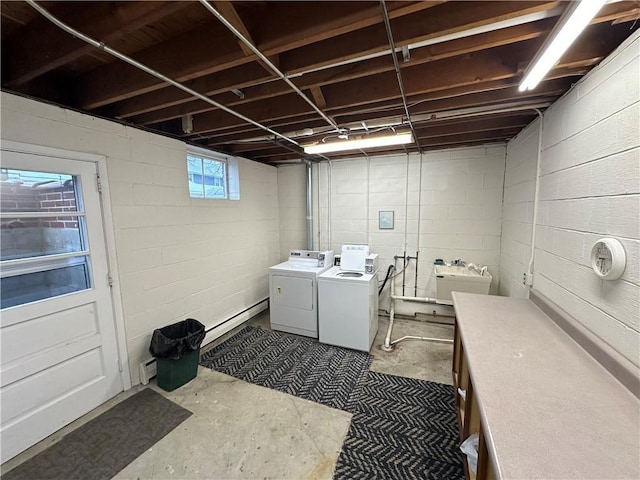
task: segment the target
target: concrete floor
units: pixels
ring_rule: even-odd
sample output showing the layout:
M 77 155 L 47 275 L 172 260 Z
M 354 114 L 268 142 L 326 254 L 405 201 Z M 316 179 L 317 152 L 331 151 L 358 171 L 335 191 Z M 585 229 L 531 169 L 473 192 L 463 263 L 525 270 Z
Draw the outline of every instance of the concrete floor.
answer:
M 252 479 L 257 478 L 330 479 L 351 419 L 351 414 L 279 392 L 244 382 L 229 376 L 200 367 L 196 379 L 172 392 L 162 391 L 152 381 L 149 386 L 194 414 L 118 474 L 115 479 Z M 379 331 L 370 353 L 374 356 L 371 369 L 379 372 L 451 384 L 452 345 L 448 344 L 411 340 L 398 343 L 392 352 L 381 351 L 388 324 L 388 318 L 380 317 Z M 117 403 L 145 387 L 137 386 L 111 400 L 3 465 L 2 473 L 10 470 Z M 453 327 L 412 320 L 396 319 L 391 340 L 407 335 L 453 339 Z M 269 329 L 269 317 L 266 311 L 249 320 L 248 324 Z M 242 326 L 218 339 L 209 348 L 234 334 Z

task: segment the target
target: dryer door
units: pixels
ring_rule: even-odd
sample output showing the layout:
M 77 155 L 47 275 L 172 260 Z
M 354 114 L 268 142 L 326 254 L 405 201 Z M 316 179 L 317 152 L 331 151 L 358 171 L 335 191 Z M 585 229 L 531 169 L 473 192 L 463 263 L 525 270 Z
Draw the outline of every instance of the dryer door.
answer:
M 314 285 L 312 279 L 279 275 L 273 275 L 271 287 L 271 301 L 280 306 L 306 310 L 313 310 L 313 291 Z

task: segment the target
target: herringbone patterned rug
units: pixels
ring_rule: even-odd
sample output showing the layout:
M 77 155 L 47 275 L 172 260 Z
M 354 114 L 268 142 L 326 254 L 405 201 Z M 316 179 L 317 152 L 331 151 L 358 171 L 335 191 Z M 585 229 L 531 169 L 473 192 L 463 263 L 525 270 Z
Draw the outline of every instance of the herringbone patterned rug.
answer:
M 349 411 L 353 393 L 366 378 L 366 373 L 371 362 L 371 356 L 367 353 L 326 345 L 305 337 L 248 326 L 234 336 L 204 354 L 199 363 L 204 366 L 249 382 L 323 404 L 333 408 Z
M 462 466 L 453 390 L 451 386 L 432 382 L 369 371 L 366 380 L 354 395 L 351 424 L 335 469 L 334 480 L 386 479 L 459 480 L 465 479 Z
M 202 365 L 240 379 L 353 413 L 352 421 L 335 469 L 334 480 L 385 479 L 462 480 L 464 476 L 460 453 L 453 391 L 452 386 L 368 371 L 372 359 L 369 354 L 322 344 L 312 339 L 248 326 L 232 337 L 206 353 L 201 360 Z

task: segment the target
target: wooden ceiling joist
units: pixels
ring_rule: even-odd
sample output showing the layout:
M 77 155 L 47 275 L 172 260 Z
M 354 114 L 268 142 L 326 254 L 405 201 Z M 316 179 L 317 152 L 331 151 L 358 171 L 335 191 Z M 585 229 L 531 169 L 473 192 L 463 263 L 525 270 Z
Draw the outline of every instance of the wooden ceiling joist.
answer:
M 270 164 L 289 163 L 305 156 L 300 148 L 277 140 L 251 120 L 304 144 L 335 134 L 316 109 L 295 93 L 208 9 L 199 2 L 140 1 L 108 2 L 53 1 L 40 4 L 64 23 L 213 101 L 193 98 L 190 94 L 122 61 L 102 49 L 82 43 L 52 23 L 25 2 L 0 2 L 3 51 L 2 85 L 5 89 L 108 118 L 117 119 L 205 146 Z M 402 76 L 409 113 L 420 144 L 372 149 L 367 154 L 405 152 L 503 142 L 513 137 L 536 116 L 532 109 L 549 106 L 639 28 L 640 6 L 634 0 L 607 4 L 535 90 L 520 93 L 518 85 L 524 72 L 559 19 L 568 2 L 557 1 L 399 1 L 386 3 L 395 44 Z M 211 0 L 211 5 L 300 89 L 336 124 L 353 135 L 382 128 L 407 126 L 408 118 L 399 92 L 380 3 L 376 0 L 334 2 L 277 0 L 257 2 Z M 181 117 L 192 115 L 194 131 L 183 132 Z M 239 119 L 215 105 L 230 108 L 252 120 Z M 337 152 L 328 158 L 347 158 L 355 152 Z

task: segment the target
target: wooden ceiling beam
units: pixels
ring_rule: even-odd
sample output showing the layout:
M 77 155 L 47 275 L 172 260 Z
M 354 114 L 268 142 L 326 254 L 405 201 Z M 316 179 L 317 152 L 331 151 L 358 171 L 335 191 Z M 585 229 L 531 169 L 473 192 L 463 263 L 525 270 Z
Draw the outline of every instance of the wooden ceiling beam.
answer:
M 317 106 L 321 109 L 322 109 L 326 108 L 327 104 L 326 103 L 326 99 L 325 99 L 320 86 L 315 85 L 310 87 L 311 92 L 314 100 Z
M 45 19 L 39 28 L 30 28 L 21 35 L 19 41 L 10 41 L 6 55 L 8 59 L 5 76 L 5 85 L 12 87 L 23 84 L 37 77 L 93 52 L 96 48 L 73 37 Z M 186 2 L 104 2 L 85 6 L 81 3 L 63 11 L 58 14 L 63 20 L 79 29 L 87 35 L 107 43 L 117 40 L 128 34 L 165 17 L 176 13 L 187 6 Z
M 406 93 L 410 96 L 475 84 L 508 79 L 520 75 L 516 66 L 505 65 L 504 58 L 530 58 L 538 48 L 541 38 L 511 46 L 499 47 L 486 51 L 470 54 L 465 61 L 461 62 L 456 58 L 402 69 Z M 397 98 L 397 80 L 392 72 L 385 73 L 370 76 L 365 86 L 355 80 L 324 86 L 323 93 L 327 103 L 326 112 L 337 116 L 337 109 Z M 564 62 L 571 66 L 579 61 L 582 55 L 586 60 L 603 56 L 602 50 L 606 48 L 606 43 L 599 40 L 602 35 L 601 28 L 589 32 L 580 47 L 569 52 L 558 67 L 566 69 Z M 258 101 L 248 105 L 242 105 L 243 109 L 242 113 L 255 120 L 261 122 L 284 118 L 287 114 L 276 105 L 278 99 Z M 197 132 L 201 133 L 242 124 L 241 121 L 219 111 L 211 111 L 193 117 Z M 279 115 L 269 118 L 252 117 L 252 106 L 257 106 L 257 110 L 282 111 Z M 268 106 L 269 102 L 275 105 Z
M 566 54 L 561 63 L 551 72 L 550 79 L 564 70 L 571 75 L 578 74 L 574 69 L 593 65 L 602 59 L 606 53 L 606 37 L 622 37 L 625 33 L 626 27 L 612 28 L 606 25 L 592 28 L 584 37 L 579 47 L 575 47 Z M 423 90 L 431 92 L 443 88 L 449 89 L 456 84 L 455 72 L 465 72 L 467 63 L 460 64 L 455 57 L 448 57 L 448 62 L 436 61 L 431 64 L 430 70 L 415 70 L 411 68 L 423 63 L 417 63 L 403 67 L 403 76 L 409 94 L 415 94 L 411 86 L 412 82 L 418 84 Z M 264 98 L 271 98 L 279 94 L 290 93 L 287 89 L 280 86 L 279 82 L 272 82 L 255 88 L 247 87 L 245 98 L 240 99 L 228 93 L 213 97 L 217 101 L 231 107 L 248 103 Z M 186 114 L 196 114 L 216 110 L 204 102 L 191 102 L 182 106 L 133 118 L 134 123 L 149 124 L 180 117 Z M 494 65 L 506 63 L 501 58 L 530 58 L 541 42 L 536 36 L 533 41 L 520 42 L 517 47 L 511 46 L 507 51 L 506 47 L 496 49 L 498 61 L 494 61 Z M 327 94 L 323 96 L 327 105 L 331 108 L 332 103 L 326 99 L 336 90 L 340 95 L 349 97 L 355 105 L 358 92 L 362 92 L 359 81 L 354 80 L 333 84 L 326 84 L 325 89 Z M 366 75 L 379 84 L 375 95 L 380 96 L 381 88 L 380 79 L 386 78 L 386 89 L 390 98 L 397 98 L 396 78 L 392 74 L 372 76 L 374 69 Z M 505 77 L 498 79 L 492 77 L 493 81 L 505 80 L 524 70 L 528 62 L 512 62 L 515 68 Z M 487 83 L 482 74 L 489 64 L 484 64 L 484 70 L 476 71 L 475 81 L 482 84 Z M 429 78 L 432 83 L 436 77 L 440 77 L 439 85 L 428 89 L 429 84 L 423 78 Z M 470 83 L 468 78 L 462 81 L 461 86 L 467 88 Z M 353 86 L 353 92 L 348 90 L 348 84 Z M 618 41 L 618 38 L 611 38 L 610 41 Z M 473 53 L 466 58 L 475 58 Z M 393 73 L 393 68 L 385 71 Z M 483 51 L 480 55 L 487 53 Z
M 526 14 L 549 10 L 557 6 L 559 2 L 465 2 L 462 8 L 459 2 L 448 2 L 432 9 L 416 13 L 391 22 L 396 48 L 486 25 L 499 21 L 511 19 Z M 282 58 L 283 69 L 291 74 L 306 70 L 310 63 L 319 67 L 333 64 L 339 61 L 345 61 L 388 50 L 389 46 L 385 26 L 380 22 L 361 30 L 319 42 L 309 47 L 300 48 L 283 53 Z
M 251 58 L 247 57 L 238 49 L 236 37 L 211 15 L 212 21 L 181 36 L 161 43 L 136 54 L 135 59 L 149 67 L 163 73 L 176 81 L 183 82 L 205 75 L 210 74 L 251 62 Z M 164 82 L 131 65 L 118 61 L 95 69 L 77 80 L 77 104 L 83 109 L 90 110 L 137 95 L 154 91 L 167 86 Z M 211 52 L 217 52 L 214 57 Z
M 403 78 L 407 95 L 447 89 L 453 86 L 469 85 L 486 81 L 503 79 L 515 76 L 517 72 L 510 67 L 505 66 L 497 52 L 479 52 L 463 63 L 449 59 L 409 68 L 403 70 Z M 385 99 L 396 98 L 398 94 L 396 74 L 391 71 L 369 77 L 365 89 L 361 82 L 351 81 L 324 87 L 323 92 L 327 104 L 326 113 L 330 114 L 332 110 L 337 108 L 364 104 Z M 293 115 L 288 111 L 283 100 L 291 95 L 284 95 L 274 99 L 262 100 L 236 107 L 236 110 L 258 122 L 264 122 Z M 222 111 L 216 110 L 194 116 L 194 133 L 200 133 L 212 130 L 240 125 L 245 122 Z M 308 104 L 304 110 L 296 110 L 293 114 L 307 113 L 309 109 Z M 268 117 L 261 114 L 268 111 L 273 116 Z M 437 67 L 432 66 L 437 63 Z
M 233 5 L 230 1 L 213 1 L 212 3 L 222 16 L 246 39 L 255 46 L 255 43 L 250 33 Z M 238 44 L 239 46 L 246 56 L 254 56 L 253 52 L 242 41 L 238 40 Z
M 231 68 L 220 74 L 209 75 L 183 82 L 185 86 L 203 94 L 211 96 L 225 92 L 229 92 L 233 89 L 245 90 L 255 84 L 271 80 L 273 76 L 265 71 L 263 67 L 255 62 L 245 64 Z M 183 91 L 173 87 L 169 87 L 161 90 L 136 96 L 111 105 L 104 110 L 109 114 L 117 118 L 127 118 L 183 104 L 190 101 L 193 97 L 189 96 Z
M 273 18 L 279 21 L 261 21 L 255 27 L 261 29 L 258 35 L 262 53 L 273 51 L 278 53 L 298 48 L 328 39 L 344 35 L 382 22 L 380 6 L 378 2 L 340 2 L 336 9 L 320 2 L 316 6 L 310 2 L 286 2 L 278 3 L 274 2 L 269 5 Z M 389 18 L 393 19 L 413 15 L 445 3 L 444 1 L 415 1 L 411 2 L 390 2 L 387 6 Z M 286 33 L 282 31 L 282 24 L 289 26 Z
M 420 102 L 410 109 L 413 115 L 481 106 L 494 103 L 499 104 L 515 99 L 524 100 L 557 95 L 565 92 L 572 79 L 559 79 L 551 81 L 545 81 L 533 92 L 520 93 L 517 89 L 517 82 L 506 83 L 503 88 L 478 92 L 471 89 L 468 94 L 462 94 L 462 88 L 440 91 L 432 94 L 413 96 L 408 99 L 410 104 Z M 375 103 L 372 107 L 362 105 L 359 112 L 347 114 L 339 110 L 332 113 L 340 119 L 340 125 L 374 121 L 381 118 L 392 118 L 396 112 L 387 110 L 381 110 L 382 106 Z M 249 126 L 222 130 L 209 134 L 200 135 L 200 137 L 208 137 L 210 146 L 220 145 L 234 141 L 264 136 L 264 132 Z M 270 123 L 271 127 L 285 133 L 302 130 L 302 125 L 308 128 L 323 128 L 325 123 L 309 116 L 310 120 L 306 121 L 298 119 L 287 119 Z M 403 108 L 398 106 L 397 113 L 399 117 L 403 116 Z M 302 140 L 310 141 L 313 137 Z
M 453 57 L 485 49 L 524 41 L 539 37 L 551 29 L 554 18 L 509 28 L 413 50 L 411 61 L 402 64 L 403 68 Z M 132 120 L 137 123 L 148 124 L 182 116 L 186 113 L 199 113 L 212 109 L 211 105 L 192 97 L 177 89 L 165 89 L 148 95 L 146 112 L 158 110 L 157 115 L 147 115 Z M 306 74 L 293 80 L 300 89 L 318 87 L 364 77 L 374 74 L 395 70 L 388 57 L 380 57 L 362 61 L 355 64 L 345 65 Z M 226 104 L 222 98 L 213 97 L 215 100 L 230 106 L 289 93 L 291 89 L 283 82 L 267 82 L 246 88 L 245 99 L 231 104 Z M 140 103 L 137 98 L 122 102 L 114 113 L 121 118 L 132 117 L 133 106 Z M 246 77 L 232 76 L 233 72 L 225 73 L 215 78 L 224 76 L 230 78 L 226 91 L 232 88 L 234 77 L 246 84 Z M 219 95 L 225 91 L 221 89 L 195 90 L 209 96 Z M 170 108 L 183 103 L 186 105 L 176 108 Z M 310 71 L 316 66 L 308 65 Z M 262 80 L 257 78 L 256 83 Z
M 265 155 L 278 154 L 282 152 L 282 147 L 274 144 L 273 142 L 254 144 L 246 144 L 232 145 L 227 149 L 235 155 L 251 154 L 254 152 L 259 155 Z
M 416 133 L 420 139 L 430 139 L 458 135 L 465 135 L 483 132 L 490 132 L 496 130 L 521 130 L 526 126 L 536 117 L 536 113 L 527 113 L 519 112 L 518 114 L 504 115 L 459 119 L 443 122 L 437 122 L 431 125 L 427 125 L 417 129 Z M 282 148 L 269 141 L 248 143 L 229 145 L 227 149 L 235 155 L 250 155 L 254 157 L 263 157 L 281 153 Z
M 415 130 L 419 139 L 436 138 L 446 136 L 484 132 L 503 129 L 521 129 L 528 125 L 537 115 L 533 112 L 525 115 L 521 114 L 516 116 L 497 117 L 489 116 L 476 117 L 471 119 L 468 118 L 463 121 L 454 122 L 426 124 Z
M 536 38 L 550 31 L 556 20 L 554 17 L 481 34 L 411 50 L 411 61 L 401 66 L 405 67 L 428 61 L 433 61 L 489 48 Z M 189 87 L 205 95 L 213 96 L 235 88 L 248 89 L 247 98 L 253 100 L 288 93 L 288 87 L 281 82 L 262 83 L 271 75 L 265 76 L 264 72 L 255 65 L 250 64 L 255 76 L 250 73 L 240 72 L 238 68 L 189 81 Z M 167 87 L 149 94 L 145 94 L 117 103 L 109 113 L 119 118 L 126 118 L 187 103 L 189 104 L 178 111 L 168 110 L 159 114 L 155 121 L 160 121 L 190 113 L 196 113 L 211 109 L 210 104 L 194 99 L 182 91 L 171 87 Z M 386 56 L 356 63 L 308 73 L 299 78 L 291 77 L 299 88 L 309 88 L 314 85 L 323 85 L 360 77 L 391 70 L 393 66 Z M 602 23 L 633 10 L 633 2 L 621 2 L 605 6 L 601 14 L 591 23 Z M 308 47 L 309 56 L 303 70 L 313 70 L 321 65 L 311 63 L 310 59 L 315 57 L 313 49 L 325 49 L 322 45 L 312 45 Z M 142 123 L 153 123 L 154 119 L 149 117 L 144 119 Z
M 522 129 L 508 129 L 494 130 L 486 132 L 478 132 L 474 133 L 444 136 L 437 138 L 420 138 L 420 143 L 423 148 L 445 147 L 450 145 L 463 146 L 471 142 L 495 142 L 500 141 L 505 142 L 517 135 Z
M 142 63 L 161 72 L 176 81 L 182 82 L 221 71 L 252 61 L 254 57 L 248 57 L 238 50 L 236 37 L 211 15 L 213 21 L 201 27 L 136 54 L 135 58 Z M 77 104 L 80 108 L 91 110 L 111 103 L 166 87 L 163 82 L 129 65 L 118 62 L 96 69 L 78 80 L 78 99 Z M 273 39 L 256 38 L 257 46 L 264 55 L 269 57 L 299 46 L 314 43 L 320 38 L 325 38 L 358 28 L 361 23 L 381 21 L 378 2 L 375 17 L 372 8 L 364 9 L 355 1 L 352 7 L 356 10 L 352 15 L 340 16 L 333 22 L 337 24 L 332 28 L 324 29 L 322 24 L 313 21 L 319 17 L 326 17 L 328 11 L 335 15 L 336 9 L 328 9 L 320 2 L 315 3 L 305 3 L 307 22 L 317 32 L 298 38 L 294 35 L 289 42 L 283 41 L 283 33 L 280 26 L 274 35 L 278 35 Z M 405 15 L 431 7 L 433 2 L 415 2 L 408 6 L 401 4 L 392 9 L 394 15 Z M 285 19 L 278 17 L 278 8 L 271 8 L 266 11 L 269 16 L 260 20 L 263 25 L 273 23 L 281 26 Z M 347 8 L 346 3 L 340 10 Z M 218 53 L 212 57 L 212 52 Z

